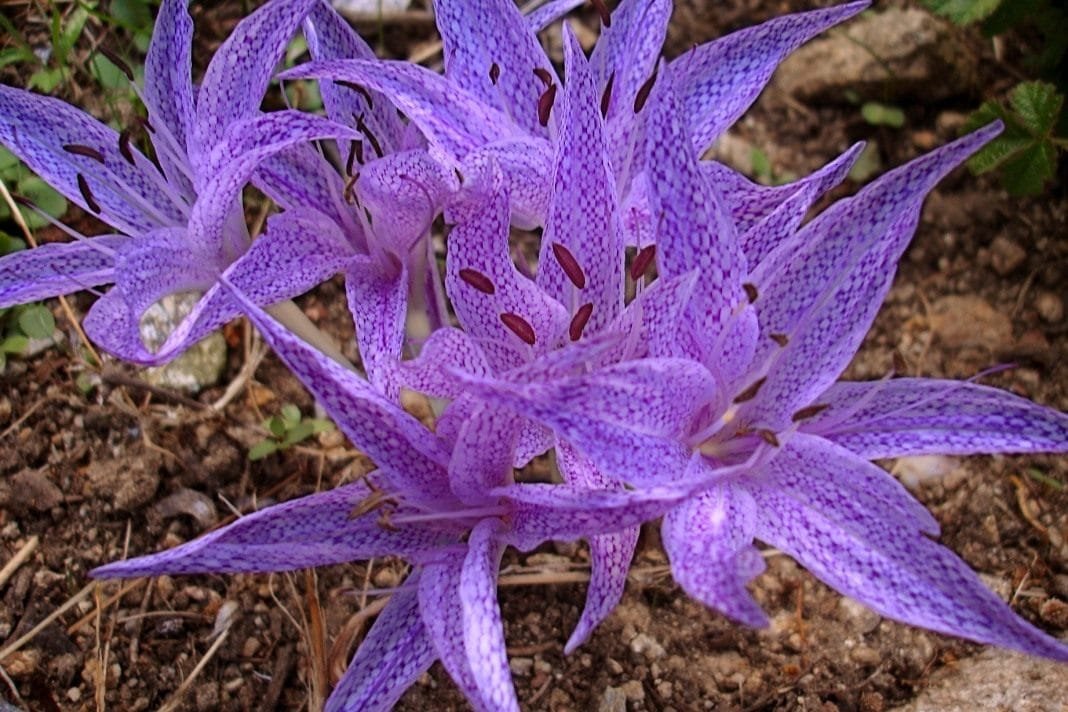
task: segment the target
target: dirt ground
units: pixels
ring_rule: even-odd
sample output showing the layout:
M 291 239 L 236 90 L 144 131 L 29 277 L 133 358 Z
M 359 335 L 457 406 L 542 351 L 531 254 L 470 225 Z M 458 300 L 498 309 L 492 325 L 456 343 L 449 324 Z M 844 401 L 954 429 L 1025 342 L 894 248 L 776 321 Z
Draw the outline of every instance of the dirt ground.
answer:
M 25 553 L 13 571 L 0 574 L 0 663 L 11 681 L 0 681 L 0 697 L 29 710 L 316 710 L 367 620 L 365 589 L 395 585 L 405 573 L 396 561 L 376 561 L 284 575 L 167 577 L 87 587 L 86 571 L 110 560 L 174 547 L 245 512 L 351 480 L 368 464 L 334 432 L 254 463 L 246 450 L 266 435 L 259 423 L 289 402 L 312 414 L 313 402 L 269 353 L 248 380 L 241 371 L 259 347 L 241 323 L 228 326 L 229 362 L 220 384 L 191 398 L 143 386 L 135 371 L 111 362 L 101 371 L 88 368 L 71 325 L 52 302 L 65 342 L 25 360 L 14 359 L 0 376 L 0 567 Z M 951 677 L 983 648 L 888 621 L 826 588 L 788 558 L 769 551 L 768 568 L 752 588 L 773 621 L 768 630 L 745 630 L 688 599 L 671 580 L 655 529 L 645 529 L 624 602 L 579 651 L 565 658 L 561 649 L 581 610 L 587 562 L 584 546 L 546 547 L 531 555 L 505 554 L 501 594 L 512 667 L 524 710 L 885 710 L 916 699 L 937 675 Z M 976 178 L 961 169 L 935 189 L 884 309 L 847 376 L 878 379 L 900 361 L 909 375 L 969 377 L 994 364 L 1017 365 L 983 380 L 1051 406 L 1068 410 L 1068 320 L 1065 316 L 1068 206 L 1063 180 L 1036 200 L 1011 198 L 989 177 Z M 927 459 L 884 463 L 905 478 L 942 525 L 943 539 L 1024 617 L 1056 636 L 1068 633 L 1068 458 L 1036 456 Z M 805 174 L 834 157 L 855 140 L 876 139 L 883 167 L 894 166 L 955 137 L 961 114 L 977 105 L 982 92 L 968 88 L 932 103 L 913 96 L 895 99 L 908 118 L 903 129 L 871 126 L 851 103 L 804 103 L 773 86 L 732 132 L 737 141 L 765 152 L 776 175 Z M 727 0 L 710 13 L 682 6 L 671 35 L 672 50 L 816 2 Z M 466 703 L 438 664 L 400 702 L 403 710 L 463 710 Z M 998 62 L 977 35 L 957 33 L 977 59 L 977 86 L 990 95 L 1017 81 L 1010 37 L 1008 58 Z M 341 284 L 334 281 L 299 300 L 312 319 L 343 338 L 351 338 Z M 197 8 L 201 44 L 211 45 L 241 5 L 225 2 L 220 9 Z M 429 36 L 421 26 L 385 28 L 385 47 L 401 56 Z M 219 415 L 208 409 L 235 381 L 244 385 Z M 10 654 L 11 645 L 62 607 L 61 613 Z M 82 314 L 92 300 L 78 296 L 71 305 Z M 1048 699 L 1050 710 L 1064 709 L 1068 699 Z M 857 190 L 850 180 L 835 195 Z

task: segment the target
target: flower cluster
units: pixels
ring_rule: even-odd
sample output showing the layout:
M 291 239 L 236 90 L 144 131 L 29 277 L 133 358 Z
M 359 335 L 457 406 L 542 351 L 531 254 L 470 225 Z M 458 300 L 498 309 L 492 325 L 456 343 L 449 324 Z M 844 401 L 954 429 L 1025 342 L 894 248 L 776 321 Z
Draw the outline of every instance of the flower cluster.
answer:
M 196 87 L 190 77 L 192 25 L 184 0 L 163 0 L 145 71 L 146 119 L 118 133 L 64 103 L 0 86 L 0 140 L 72 201 L 113 227 L 116 233 L 37 249 L 0 259 L 0 306 L 111 284 L 84 320 L 88 334 L 110 354 L 139 364 L 162 364 L 235 315 L 245 315 L 377 470 L 353 484 L 267 508 L 181 547 L 95 569 L 101 578 L 206 572 L 276 571 L 390 555 L 411 564 L 328 703 L 330 710 L 387 709 L 438 659 L 477 710 L 516 710 L 495 583 L 505 547 L 528 551 L 547 541 L 587 540 L 592 570 L 586 605 L 564 650 L 575 650 L 619 602 L 641 524 L 659 519 L 674 578 L 688 594 L 738 622 L 759 627 L 768 621 L 745 587 L 764 568 L 756 539 L 790 554 L 823 581 L 892 619 L 1068 662 L 1068 648 L 1019 618 L 956 556 L 936 542 L 938 522 L 873 460 L 920 453 L 1068 452 L 1068 416 L 975 383 L 916 378 L 838 381 L 875 317 L 931 187 L 1001 130 L 993 124 L 895 170 L 805 222 L 811 206 L 848 173 L 861 145 L 806 178 L 778 187 L 759 186 L 701 154 L 753 103 L 781 59 L 806 40 L 866 8 L 864 1 L 781 18 L 694 48 L 671 62 L 660 59 L 671 0 L 624 0 L 611 12 L 597 0 L 603 33 L 588 58 L 565 22 L 561 76 L 536 34 L 580 3 L 552 0 L 527 17 L 509 0 L 435 0 L 435 13 L 444 44 L 444 75 L 404 62 L 380 60 L 324 0 L 272 0 L 237 25 Z M 344 275 L 363 371 L 301 339 L 267 311 L 339 273 Z M 302 31 L 314 60 L 277 76 L 318 80 L 327 116 L 260 108 L 287 42 Z M 144 311 L 163 296 L 182 291 L 201 292 L 200 303 L 157 351 L 142 344 L 137 325 Z M 281 207 L 254 240 L 246 228 L 240 195 L 252 183 Z M 401 391 L 419 391 L 442 405 L 433 431 L 400 407 Z M 553 482 L 528 481 L 523 466 L 552 449 L 558 469 Z M 442 268 L 432 236 L 439 215 L 448 227 Z M 417 338 L 405 330 L 413 320 L 430 327 Z

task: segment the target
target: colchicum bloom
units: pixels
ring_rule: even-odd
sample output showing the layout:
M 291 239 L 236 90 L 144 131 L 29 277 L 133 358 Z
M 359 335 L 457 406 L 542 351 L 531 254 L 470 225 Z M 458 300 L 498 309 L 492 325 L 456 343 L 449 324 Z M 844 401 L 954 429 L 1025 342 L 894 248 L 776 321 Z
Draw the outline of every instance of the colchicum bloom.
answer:
M 5 306 L 113 283 L 113 288 L 97 301 L 85 319 L 86 331 L 96 343 L 122 359 L 147 364 L 164 363 L 238 313 L 235 304 L 215 283 L 222 273 L 263 306 L 294 297 L 338 272 L 341 260 L 325 234 L 302 225 L 300 217 L 277 216 L 263 239 L 250 242 L 239 200 L 243 186 L 263 159 L 286 147 L 326 138 L 359 138 L 358 132 L 295 110 L 263 114 L 258 109 L 275 67 L 291 35 L 317 0 L 273 0 L 241 22 L 215 55 L 196 93 L 190 79 L 193 25 L 184 0 L 164 0 L 146 62 L 143 95 L 149 118 L 120 133 L 61 101 L 0 85 L 0 141 L 65 196 L 121 233 L 88 238 L 68 230 L 77 240 L 16 253 L 0 259 L 0 305 Z M 165 295 L 185 291 L 207 292 L 197 306 L 156 353 L 148 350 L 140 339 L 139 320 L 145 310 Z M 144 131 L 151 140 L 154 156 L 150 159 L 137 148 L 136 137 Z
M 814 200 L 843 179 L 860 147 L 851 149 L 819 172 L 788 186 L 767 189 L 699 156 L 755 99 L 778 62 L 800 42 L 865 8 L 865 2 L 790 16 L 703 45 L 667 64 L 657 61 L 671 7 L 666 0 L 625 0 L 604 22 L 604 34 L 589 60 L 565 26 L 563 83 L 534 37 L 540 26 L 574 4 L 559 1 L 524 19 L 509 0 L 441 0 L 434 5 L 445 45 L 446 77 L 404 63 L 379 61 L 323 4 L 273 1 L 261 13 L 297 8 L 269 46 L 278 49 L 301 20 L 316 63 L 281 75 L 319 78 L 330 120 L 303 126 L 290 112 L 262 115 L 241 100 L 225 116 L 228 129 L 206 130 L 219 145 L 214 170 L 189 213 L 190 235 L 229 235 L 240 188 L 250 179 L 284 207 L 262 238 L 233 250 L 229 272 L 212 272 L 209 298 L 248 315 L 282 359 L 378 469 L 359 482 L 263 510 L 173 550 L 96 569 L 99 577 L 211 572 L 275 571 L 394 554 L 408 561 L 412 571 L 377 619 L 327 706 L 331 710 L 386 709 L 438 658 L 476 709 L 517 709 L 504 646 L 495 580 L 505 546 L 528 550 L 546 541 L 588 539 L 592 572 L 586 605 L 565 650 L 575 649 L 620 600 L 640 524 L 663 517 L 663 538 L 675 578 L 689 594 L 743 624 L 767 623 L 745 586 L 764 567 L 755 539 L 779 547 L 833 587 L 898 621 L 1066 661 L 1068 648 L 1015 616 L 956 556 L 933 540 L 939 530 L 933 517 L 871 459 L 925 453 L 1068 452 L 1068 416 L 974 383 L 912 378 L 836 383 L 870 326 L 933 185 L 1000 130 L 992 125 L 901 167 L 804 223 Z M 345 274 L 367 379 L 330 360 L 267 316 L 262 307 L 284 297 L 244 279 L 305 287 L 337 271 Z M 415 358 L 400 360 L 408 295 L 420 289 L 435 328 Z M 447 401 L 432 432 L 396 404 L 401 387 Z M 516 470 L 554 447 L 561 483 L 525 483 Z M 439 210 L 451 225 L 442 279 L 425 235 Z M 537 265 L 528 264 L 511 232 L 542 227 Z M 343 173 L 303 140 L 334 139 Z M 121 278 L 151 280 L 160 262 L 142 272 L 124 262 Z M 197 117 L 212 95 L 211 70 L 197 98 Z M 285 138 L 275 141 L 263 129 L 274 116 Z M 446 295 L 460 327 L 449 328 Z M 289 274 L 308 263 L 307 280 Z

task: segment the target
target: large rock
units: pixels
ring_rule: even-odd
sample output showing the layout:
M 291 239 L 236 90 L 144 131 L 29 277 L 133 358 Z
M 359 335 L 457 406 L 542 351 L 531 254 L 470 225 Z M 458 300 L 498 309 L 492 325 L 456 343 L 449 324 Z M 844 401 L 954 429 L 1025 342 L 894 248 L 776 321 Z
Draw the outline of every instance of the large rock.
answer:
M 960 661 L 939 671 L 932 676 L 926 688 L 909 704 L 896 708 L 896 712 L 998 712 L 1010 710 L 1014 712 L 1062 712 L 1068 708 L 1068 666 L 999 649 L 989 649 L 978 656 Z
M 194 394 L 218 381 L 226 364 L 226 343 L 221 333 L 215 332 L 193 346 L 180 356 L 163 367 L 146 369 L 145 380 L 155 385 L 185 391 Z M 201 295 L 193 293 L 182 293 L 167 296 L 149 308 L 142 318 L 140 327 L 143 340 L 149 348 L 156 349 L 163 344 L 167 337 L 196 305 Z
M 843 101 L 850 90 L 861 98 L 889 102 L 899 99 L 916 98 L 926 102 L 974 92 L 978 83 L 977 59 L 961 43 L 958 29 L 922 10 L 890 8 L 880 13 L 868 13 L 800 48 L 782 64 L 775 76 L 775 85 L 799 99 Z

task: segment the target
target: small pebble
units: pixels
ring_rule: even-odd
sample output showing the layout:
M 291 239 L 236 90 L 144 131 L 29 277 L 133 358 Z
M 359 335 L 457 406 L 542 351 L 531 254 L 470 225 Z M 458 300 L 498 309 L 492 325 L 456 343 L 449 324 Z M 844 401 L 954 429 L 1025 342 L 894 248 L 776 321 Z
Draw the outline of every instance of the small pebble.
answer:
M 81 698 L 81 689 L 77 687 L 73 687 L 68 689 L 66 695 L 69 700 L 73 703 L 77 703 Z
M 1035 302 L 1035 307 L 1041 319 L 1046 322 L 1052 324 L 1056 324 L 1063 320 L 1065 313 L 1064 303 L 1061 298 L 1052 292 L 1042 291 L 1037 296 Z
M 638 702 L 644 701 L 645 697 L 645 692 L 642 683 L 638 680 L 631 680 L 624 684 L 621 688 L 627 700 Z
M 625 694 L 620 687 L 608 687 L 605 690 L 601 700 L 598 706 L 598 712 L 626 712 L 627 707 L 626 704 L 627 699 Z
M 1013 241 L 1003 236 L 998 236 L 991 244 L 991 263 L 994 270 L 1000 275 L 1004 276 L 1009 274 L 1026 262 L 1027 254 L 1023 248 Z

